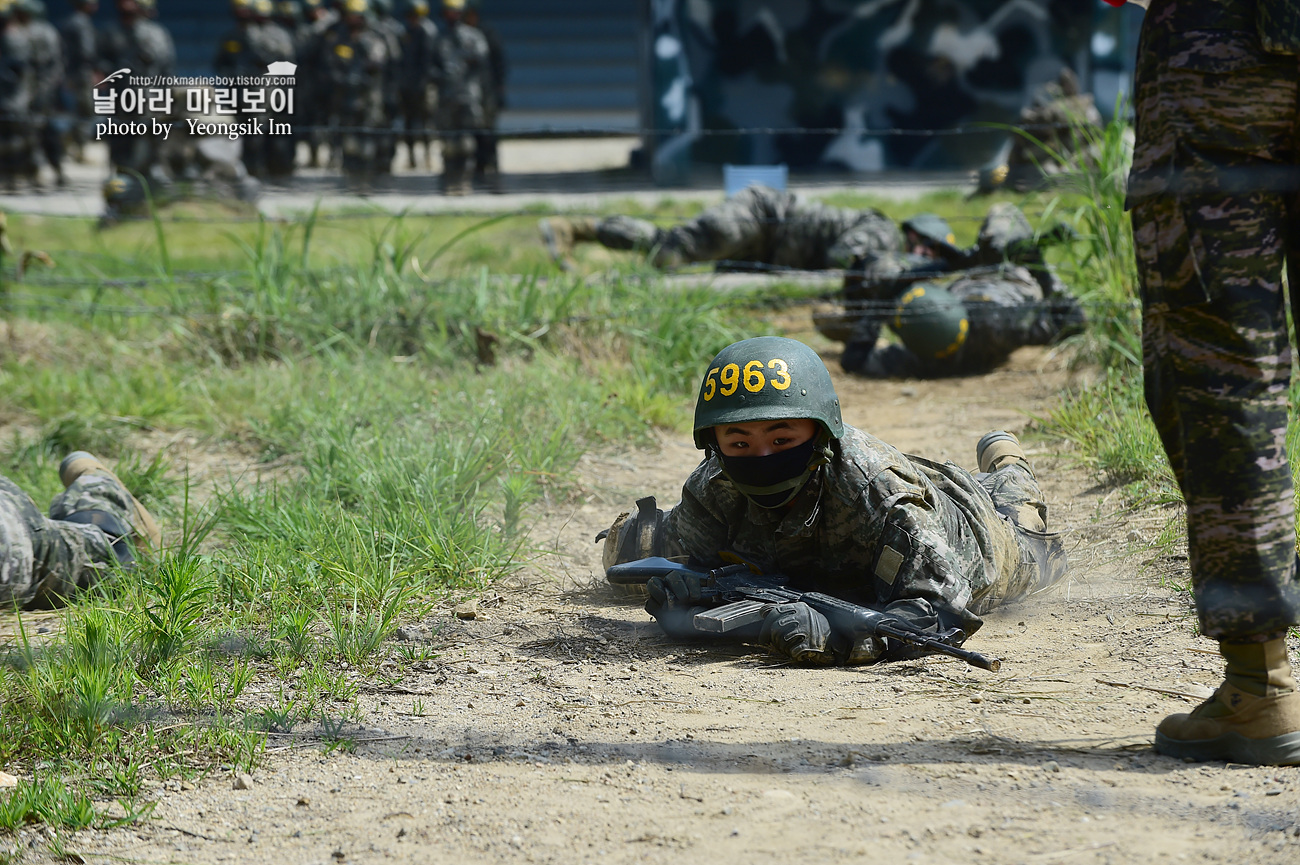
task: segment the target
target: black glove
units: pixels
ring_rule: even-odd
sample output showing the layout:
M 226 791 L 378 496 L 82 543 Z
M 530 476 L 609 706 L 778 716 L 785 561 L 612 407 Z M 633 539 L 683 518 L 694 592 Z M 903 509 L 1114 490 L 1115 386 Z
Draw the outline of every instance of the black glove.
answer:
M 789 658 L 795 662 L 814 665 L 833 665 L 836 661 L 835 653 L 830 647 L 832 632 L 830 624 L 826 617 L 802 602 L 773 605 L 766 610 L 759 638 L 760 642 L 768 644 L 775 652 Z
M 654 576 L 646 583 L 647 599 L 645 609 L 658 623 L 665 633 L 676 638 L 686 638 L 702 636 L 694 627 L 694 615 L 707 609 L 707 605 L 700 603 L 703 595 L 702 574 L 686 571 L 676 571 Z
M 898 620 L 903 624 L 920 631 L 939 633 L 939 617 L 930 602 L 921 598 L 910 598 L 893 601 L 882 610 L 882 614 Z
M 651 608 L 652 604 L 661 609 L 686 607 L 699 604 L 703 597 L 702 574 L 688 571 L 674 571 L 652 577 L 646 584 L 646 589 L 649 596 L 647 611 L 655 615 Z
M 899 599 L 889 604 L 882 610 L 883 614 L 897 620 L 902 624 L 919 631 L 938 635 L 940 631 L 939 617 L 929 601 L 921 598 Z M 888 640 L 884 659 L 893 661 L 917 659 L 926 655 L 924 650 L 893 640 Z

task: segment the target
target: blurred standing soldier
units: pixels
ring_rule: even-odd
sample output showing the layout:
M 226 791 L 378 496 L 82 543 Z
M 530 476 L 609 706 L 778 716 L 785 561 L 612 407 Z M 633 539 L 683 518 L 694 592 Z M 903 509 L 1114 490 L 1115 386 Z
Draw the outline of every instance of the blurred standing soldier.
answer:
M 431 165 L 431 129 L 433 94 L 432 85 L 433 53 L 439 30 L 429 16 L 428 0 L 408 0 L 405 26 L 402 39 L 402 67 L 399 90 L 405 142 L 408 148 L 408 165 L 410 169 L 417 169 L 416 142 L 422 142 L 424 149 L 424 161 L 426 168 Z
M 30 107 L 33 88 L 29 41 L 26 30 L 17 19 L 14 0 L 0 0 L 0 180 L 8 191 L 16 190 L 18 178 L 32 178 L 36 170 L 34 158 L 35 149 L 30 130 Z
M 484 80 L 488 67 L 488 45 L 482 33 L 462 20 L 466 0 L 443 0 L 444 27 L 440 29 L 434 56 L 434 79 L 438 90 L 437 123 L 442 143 L 443 169 L 442 184 L 445 195 L 466 195 L 472 191 L 468 163 L 474 151 L 475 135 L 485 128 L 484 105 Z
M 32 74 L 31 118 L 40 150 L 53 172 L 59 187 L 66 184 L 62 166 L 64 151 L 59 114 L 59 96 L 64 74 L 62 40 L 57 30 L 46 18 L 46 9 L 43 0 L 18 0 L 16 7 L 18 21 L 26 28 L 30 54 L 29 58 Z
M 340 25 L 328 31 L 323 40 L 321 53 L 326 83 L 329 88 L 331 125 L 338 126 L 336 141 L 343 171 L 350 186 L 366 186 L 372 181 L 377 172 L 378 142 L 374 129 L 383 124 L 383 89 L 388 60 L 385 40 L 370 27 L 368 22 L 369 0 L 344 0 Z
M 486 182 L 492 192 L 501 192 L 499 169 L 497 126 L 500 112 L 506 105 L 505 86 L 507 71 L 507 64 L 502 41 L 494 27 L 480 23 L 481 0 L 468 0 L 464 19 L 467 24 L 480 30 L 483 34 L 488 46 L 488 66 L 484 86 L 484 128 L 475 135 L 475 178 Z
M 383 39 L 388 59 L 385 69 L 383 92 L 383 132 L 379 133 L 376 150 L 376 173 L 380 175 L 390 174 L 396 152 L 397 138 L 396 128 L 401 114 L 401 94 L 403 67 L 403 39 L 406 29 L 405 25 L 392 15 L 393 0 L 370 0 L 373 31 Z
M 297 0 L 276 0 L 274 22 L 287 34 L 292 52 L 286 59 L 292 59 L 299 68 L 295 75 L 295 114 L 290 120 L 294 131 L 293 136 L 286 136 L 286 141 L 277 143 L 277 149 L 283 148 L 288 156 L 290 172 L 295 161 L 298 143 L 309 141 L 310 131 L 304 128 L 311 123 L 307 116 L 309 109 L 306 104 L 312 97 L 308 85 L 304 83 L 308 73 L 308 64 L 305 52 L 310 33 L 310 26 L 304 18 L 302 3 Z
M 254 76 L 262 74 L 265 70 L 264 58 L 269 54 L 265 31 L 256 21 L 255 0 L 231 0 L 231 11 L 234 21 L 234 29 L 228 32 L 221 38 L 214 66 L 216 74 L 223 77 Z M 249 173 L 260 178 L 267 174 L 267 168 L 264 135 L 245 134 L 241 136 L 242 160 Z
M 294 127 L 306 129 L 305 136 L 309 151 L 308 165 L 314 168 L 320 166 L 319 151 L 321 144 L 327 140 L 326 128 L 329 122 L 327 91 L 323 87 L 324 78 L 321 53 L 324 35 L 338 23 L 338 14 L 325 7 L 323 0 L 303 0 L 304 20 L 294 37 L 298 69 L 295 81 L 295 99 L 299 124 Z
M 254 22 L 261 32 L 257 42 L 261 55 L 261 67 L 256 74 L 264 76 L 270 63 L 281 61 L 295 62 L 296 58 L 294 41 L 290 31 L 281 26 L 274 19 L 275 10 L 273 0 L 254 0 Z M 295 153 L 294 138 L 289 135 L 271 134 L 268 127 L 267 133 L 262 139 L 263 161 L 268 177 L 281 179 L 290 177 L 293 172 Z M 276 121 L 291 127 L 294 118 L 287 114 L 272 112 L 270 104 L 270 86 L 262 89 L 267 98 L 264 103 L 266 114 L 257 115 L 269 123 Z
M 173 76 L 176 56 L 174 44 L 170 34 L 162 25 L 148 18 L 143 4 L 135 0 L 117 0 L 119 24 L 101 32 L 100 52 L 102 68 L 110 72 L 130 68 L 132 76 Z M 159 141 L 152 136 L 129 136 L 117 135 L 109 138 L 110 161 L 113 168 L 136 170 L 160 183 L 168 182 L 159 162 Z
M 74 4 L 74 12 L 61 23 L 60 32 L 62 38 L 65 69 L 65 85 L 70 97 L 69 102 L 75 114 L 71 135 L 75 155 L 79 162 L 84 159 L 84 147 L 87 139 L 88 125 L 93 117 L 93 87 L 101 78 L 98 67 L 97 36 L 93 17 L 98 10 L 98 0 L 77 0 Z
M 176 57 L 175 46 L 170 34 L 165 27 L 149 18 L 148 9 L 156 10 L 156 4 L 148 0 L 117 0 L 119 24 L 103 31 L 100 46 L 101 62 L 107 67 L 112 64 L 110 72 L 120 68 L 131 68 L 133 76 L 173 76 Z
M 1300 765 L 1300 695 L 1288 656 L 1287 631 L 1300 621 L 1300 579 L 1297 575 L 1295 496 L 1287 454 L 1289 389 L 1293 356 L 1288 334 L 1282 280 L 1284 266 L 1295 312 L 1300 293 L 1300 7 L 1293 0 L 1152 0 L 1142 24 L 1135 81 L 1136 137 L 1129 192 L 1143 311 L 1145 397 L 1186 503 L 1189 564 L 1202 634 L 1217 640 L 1226 664 L 1225 680 L 1210 699 L 1190 713 L 1168 716 L 1157 726 L 1155 750 L 1192 761 L 1220 760 L 1265 765 Z

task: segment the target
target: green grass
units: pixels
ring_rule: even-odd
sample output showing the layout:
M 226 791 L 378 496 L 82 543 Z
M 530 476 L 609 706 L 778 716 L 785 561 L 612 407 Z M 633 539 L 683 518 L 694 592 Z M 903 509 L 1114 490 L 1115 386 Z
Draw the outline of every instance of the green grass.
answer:
M 599 279 L 554 273 L 533 236 L 536 218 L 350 219 L 311 217 L 295 224 L 133 224 L 101 235 L 76 222 L 15 217 L 19 245 L 44 246 L 60 261 L 59 284 L 15 286 L 5 349 L 0 347 L 0 418 L 14 426 L 0 446 L 0 470 L 42 503 L 58 491 L 57 462 L 72 449 L 89 449 L 113 461 L 125 481 L 162 520 L 169 549 L 128 574 L 114 574 L 63 612 L 57 637 L 36 639 L 23 614 L 0 675 L 0 766 L 35 781 L 3 801 L 13 816 L 0 832 L 30 820 L 71 827 L 147 814 L 147 781 L 247 770 L 260 761 L 268 732 L 314 731 L 324 748 L 350 747 L 344 725 L 360 719 L 357 694 L 430 655 L 390 640 L 398 624 L 420 618 L 439 600 L 472 596 L 530 560 L 529 513 L 542 498 L 569 495 L 573 465 L 586 448 L 642 444 L 653 423 L 682 424 L 701 358 L 765 326 L 746 295 L 725 296 L 703 289 L 666 292 L 636 261 Z M 196 487 L 161 441 L 189 435 L 231 455 L 230 473 Z M 46 308 L 22 293 L 38 289 L 62 301 Z M 246 469 L 275 464 L 265 481 L 253 482 Z

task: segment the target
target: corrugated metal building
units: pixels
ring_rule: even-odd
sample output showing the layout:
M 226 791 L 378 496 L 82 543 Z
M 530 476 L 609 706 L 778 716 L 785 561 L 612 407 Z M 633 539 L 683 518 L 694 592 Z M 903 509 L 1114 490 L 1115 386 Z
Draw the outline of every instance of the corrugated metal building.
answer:
M 509 59 L 508 107 L 500 122 L 505 130 L 596 128 L 629 131 L 654 128 L 669 131 L 646 141 L 660 163 L 666 146 L 678 162 L 786 162 L 794 166 L 857 169 L 967 167 L 985 160 L 992 136 L 977 136 L 968 147 L 926 139 L 924 134 L 870 137 L 861 131 L 883 128 L 939 129 L 981 122 L 1011 122 L 1035 89 L 1067 65 L 1080 72 L 1086 86 L 1096 86 L 1102 109 L 1108 112 L 1126 85 L 1139 10 L 1115 10 L 1094 0 L 484 0 L 481 17 L 499 31 Z M 178 48 L 180 75 L 209 73 L 219 37 L 230 25 L 229 0 L 160 0 L 161 20 L 172 32 Z M 737 134 L 748 127 L 845 129 L 843 134 Z M 65 0 L 50 0 L 51 16 L 57 20 L 68 12 Z M 112 0 L 102 0 L 101 19 L 113 20 Z

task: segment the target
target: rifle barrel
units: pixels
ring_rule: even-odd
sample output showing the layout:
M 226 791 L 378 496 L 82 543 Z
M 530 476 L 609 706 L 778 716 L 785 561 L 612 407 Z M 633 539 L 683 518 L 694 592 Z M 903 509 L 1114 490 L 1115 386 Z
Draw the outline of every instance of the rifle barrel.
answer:
M 912 632 L 904 628 L 900 628 L 888 623 L 883 623 L 878 626 L 877 633 L 888 636 L 913 645 L 963 660 L 972 666 L 992 672 L 999 672 L 1001 663 L 999 659 L 991 658 L 981 653 L 949 645 L 939 640 Z

